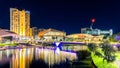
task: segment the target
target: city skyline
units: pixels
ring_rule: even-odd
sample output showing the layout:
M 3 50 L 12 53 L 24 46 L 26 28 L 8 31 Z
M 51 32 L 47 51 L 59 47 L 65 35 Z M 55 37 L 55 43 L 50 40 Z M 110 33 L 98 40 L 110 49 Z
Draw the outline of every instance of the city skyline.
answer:
M 91 18 L 95 18 L 96 20 L 96 21 L 93 26 L 93 28 L 106 29 L 113 29 L 114 33 L 120 32 L 119 21 L 120 23 L 119 17 L 120 19 L 119 6 L 119 1 L 117 0 L 113 1 L 111 0 L 107 1 L 101 0 L 102 1 L 90 0 L 89 2 L 89 0 L 77 2 L 78 1 L 68 2 L 62 1 L 62 0 L 58 2 L 59 1 L 39 1 L 21 0 L 13 1 L 1 0 L 0 2 L 0 6 L 4 6 L 4 8 L 2 7 L 0 7 L 2 9 L 0 15 L 0 28 L 5 28 L 9 29 L 10 20 L 9 15 L 10 15 L 9 10 L 10 8 L 14 8 L 23 9 L 27 10 L 31 12 L 31 27 L 46 28 L 52 28 L 65 31 L 66 32 L 69 34 L 72 33 L 80 33 L 80 29 L 85 27 L 89 27 L 91 23 Z

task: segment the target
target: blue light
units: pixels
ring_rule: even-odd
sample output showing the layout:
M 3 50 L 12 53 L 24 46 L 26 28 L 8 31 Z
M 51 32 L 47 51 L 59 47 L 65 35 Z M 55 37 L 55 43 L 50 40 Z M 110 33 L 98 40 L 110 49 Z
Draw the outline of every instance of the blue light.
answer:
M 60 54 L 60 50 L 58 46 L 55 51 L 55 54 Z
M 58 47 L 60 43 L 61 42 L 55 42 L 55 45 Z

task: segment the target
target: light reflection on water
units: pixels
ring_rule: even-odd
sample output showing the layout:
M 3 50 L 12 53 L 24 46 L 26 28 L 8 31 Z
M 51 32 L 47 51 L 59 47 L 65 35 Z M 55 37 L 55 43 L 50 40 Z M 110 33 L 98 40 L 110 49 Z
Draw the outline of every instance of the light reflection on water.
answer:
M 34 54 L 33 56 L 34 52 L 34 48 L 26 48 L 22 49 L 16 49 L 15 52 L 16 52 L 13 56 L 11 61 L 10 62 L 11 68 L 29 68 L 29 64 L 32 62 L 33 58 Z
M 59 64 L 61 62 L 66 62 L 68 60 L 73 61 L 71 60 L 76 60 L 77 58 L 77 57 L 76 53 L 61 51 L 60 52 L 58 48 L 58 51 L 50 50 L 51 49 L 36 48 L 32 47 L 34 48 L 30 48 L 16 49 L 10 49 L 2 51 L 0 51 L 0 64 L 3 65 L 6 63 L 10 63 L 10 68 L 29 68 L 31 63 L 32 63 L 33 60 L 42 60 L 47 64 L 50 66 L 54 65 L 55 64 Z
M 46 62 L 44 63 L 49 63 L 47 64 L 52 65 L 58 63 L 59 64 L 61 62 L 66 62 L 66 59 L 69 59 L 71 61 L 77 59 L 76 53 L 67 52 L 63 51 L 60 51 L 58 55 L 58 53 L 56 54 L 57 53 L 53 50 L 45 49 L 40 49 L 36 48 L 36 57 L 35 57 L 38 61 L 38 59 L 42 59 Z

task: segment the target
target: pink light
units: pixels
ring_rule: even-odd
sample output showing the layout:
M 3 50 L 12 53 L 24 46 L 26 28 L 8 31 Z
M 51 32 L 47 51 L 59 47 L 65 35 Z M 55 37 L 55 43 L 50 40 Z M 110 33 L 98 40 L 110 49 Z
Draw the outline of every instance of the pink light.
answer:
M 93 23 L 97 20 L 94 18 L 92 18 L 91 21 Z

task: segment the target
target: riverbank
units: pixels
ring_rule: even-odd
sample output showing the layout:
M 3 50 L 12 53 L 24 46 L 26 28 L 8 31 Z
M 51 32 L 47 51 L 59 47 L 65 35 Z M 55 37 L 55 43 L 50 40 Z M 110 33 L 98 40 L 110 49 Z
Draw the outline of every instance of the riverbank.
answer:
M 92 52 L 91 56 L 94 63 L 97 67 L 98 68 L 120 68 L 120 52 L 118 51 L 116 51 L 115 54 L 115 61 L 111 62 L 107 62 L 105 59 L 103 62 L 103 57 L 102 57 L 95 55 L 92 51 L 91 54 Z M 100 52 L 100 51 L 99 50 L 99 52 Z
M 17 46 L 19 44 L 17 43 L 0 43 L 0 47 L 7 46 Z
M 92 61 L 91 54 L 89 51 L 85 50 L 83 51 L 77 51 L 76 53 L 78 57 L 77 60 L 71 62 L 71 64 L 70 68 L 96 68 L 96 67 Z
M 98 68 L 117 68 L 115 64 L 112 62 L 108 63 L 105 59 L 103 62 L 103 58 L 102 58 L 98 56 L 94 55 L 94 53 L 92 53 L 91 56 L 94 63 L 97 67 Z

